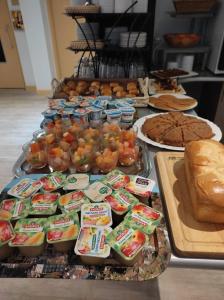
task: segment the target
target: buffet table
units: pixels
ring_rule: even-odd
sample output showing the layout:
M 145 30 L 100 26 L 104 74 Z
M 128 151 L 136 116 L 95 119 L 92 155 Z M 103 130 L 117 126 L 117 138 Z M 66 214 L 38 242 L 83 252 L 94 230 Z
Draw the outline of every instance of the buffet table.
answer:
M 51 249 L 43 256 L 38 258 L 21 260 L 21 257 L 13 258 L 1 264 L 0 277 L 13 277 L 44 278 L 85 279 L 116 280 L 139 280 L 137 281 L 147 280 L 158 277 L 167 267 L 196 268 L 203 268 L 224 269 L 224 261 L 219 259 L 202 259 L 182 257 L 178 257 L 175 253 L 172 243 L 172 233 L 169 224 L 168 216 L 166 211 L 166 207 L 163 197 L 159 192 L 155 161 L 156 152 L 164 150 L 152 146 L 147 144 L 148 155 L 151 167 L 150 170 L 149 178 L 155 180 L 157 184 L 153 191 L 151 205 L 156 209 L 164 212 L 165 221 L 157 229 L 145 253 L 145 259 L 133 267 L 117 266 L 112 259 L 107 266 L 86 266 L 81 264 L 74 257 L 70 258 L 66 255 L 55 255 Z M 142 108 L 138 108 L 137 113 L 139 118 L 151 114 L 158 112 L 154 109 Z M 13 169 L 14 176 L 18 174 L 18 169 L 24 160 L 24 155 L 20 156 Z M 11 185 L 9 184 L 3 191 L 1 196 L 4 197 L 4 194 Z M 196 115 L 195 110 L 187 112 L 192 115 Z M 38 178 L 39 175 L 30 175 L 34 178 Z

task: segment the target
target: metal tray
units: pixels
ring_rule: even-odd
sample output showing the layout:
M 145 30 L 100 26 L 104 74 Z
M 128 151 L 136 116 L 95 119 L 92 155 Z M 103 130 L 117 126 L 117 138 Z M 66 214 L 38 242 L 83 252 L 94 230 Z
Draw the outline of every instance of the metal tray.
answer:
M 127 167 L 119 166 L 118 169 L 128 175 L 137 175 L 137 174 L 144 177 L 149 177 L 151 170 L 151 165 L 149 153 L 148 149 L 146 144 L 138 140 L 138 144 L 140 149 L 140 158 L 133 166 Z M 43 173 L 47 174 L 53 172 L 53 170 L 47 166 L 47 167 L 40 169 L 32 169 L 29 164 L 26 160 L 26 152 L 31 141 L 29 142 L 23 146 L 23 151 L 15 163 L 12 169 L 13 175 L 14 176 L 18 178 L 27 174 L 36 174 Z M 34 134 L 34 138 L 40 136 L 45 133 L 43 132 L 45 131 L 40 130 L 35 133 Z M 76 172 L 75 171 L 72 167 L 67 171 L 68 174 L 72 174 Z M 103 174 L 98 174 L 95 172 L 90 174 L 98 175 L 102 175 Z
M 85 279 L 108 280 L 143 281 L 158 277 L 168 266 L 170 259 L 170 248 L 167 236 L 166 228 L 164 222 L 162 222 L 143 249 L 142 255 L 138 262 L 133 267 L 127 267 L 119 264 L 114 258 L 112 254 L 109 258 L 105 259 L 104 264 L 95 266 L 91 265 L 84 265 L 74 253 L 73 251 L 67 254 L 56 253 L 51 245 L 46 245 L 43 255 L 33 258 L 26 257 L 22 256 L 15 250 L 14 254 L 0 263 L 0 278 L 40 278 Z M 149 205 L 157 209 L 161 210 L 161 201 L 155 193 L 149 201 Z M 7 191 L 20 179 L 13 179 L 4 189 L 0 195 L 0 202 L 7 197 Z M 30 178 L 36 179 L 40 178 L 43 174 L 29 175 Z

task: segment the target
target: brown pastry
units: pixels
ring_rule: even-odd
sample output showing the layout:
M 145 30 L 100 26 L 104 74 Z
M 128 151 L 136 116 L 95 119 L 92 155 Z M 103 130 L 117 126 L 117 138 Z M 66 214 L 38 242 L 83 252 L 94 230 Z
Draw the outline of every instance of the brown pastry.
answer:
M 168 112 L 170 113 L 161 114 L 155 117 L 147 119 L 142 126 L 142 130 L 143 134 L 147 136 L 151 139 L 157 142 L 168 145 L 181 147 L 185 146 L 188 142 L 196 140 L 205 139 L 209 139 L 213 137 L 213 132 L 209 125 L 204 121 L 191 116 L 187 116 L 180 112 Z
M 158 97 L 150 97 L 149 100 L 149 104 L 151 104 L 157 108 L 171 110 L 185 110 L 189 109 L 197 103 L 197 102 L 195 99 L 191 98 L 178 98 L 172 95 L 168 94 L 166 95 L 162 95 Z
M 68 86 L 64 86 L 62 90 L 63 90 L 64 93 L 69 94 L 70 90 L 71 90 Z
M 128 92 L 137 96 L 138 94 L 139 96 L 139 91 L 136 89 L 132 89 L 128 90 Z
M 133 82 L 131 82 L 127 84 L 127 90 L 137 89 L 137 84 Z
M 72 90 L 75 90 L 76 88 L 76 82 L 72 80 L 68 81 L 66 85 Z
M 100 90 L 107 89 L 111 89 L 109 84 L 108 83 L 104 83 L 100 85 Z
M 110 88 L 109 89 L 107 88 L 108 89 L 104 88 L 106 89 L 101 90 L 101 95 L 106 96 L 111 96 L 112 94 L 112 92 Z
M 111 82 L 110 85 L 111 88 L 113 88 L 120 85 L 119 84 L 118 82 Z
M 113 88 L 113 92 L 115 93 L 124 91 L 124 87 L 121 86 L 117 86 Z
M 86 88 L 81 86 L 78 86 L 77 84 L 76 91 L 78 94 L 79 95 L 84 95 L 86 91 Z
M 199 141 L 195 141 L 188 144 L 185 149 L 184 159 L 185 167 L 185 171 L 189 193 L 191 200 L 195 219 L 202 222 L 217 223 L 224 223 L 224 147 L 222 144 L 212 140 L 203 140 Z
M 91 87 L 98 87 L 99 89 L 100 86 L 100 82 L 98 81 L 94 81 L 91 83 Z
M 124 91 L 117 91 L 116 93 L 116 97 L 121 98 L 127 97 L 126 96 L 126 92 Z
M 66 98 L 68 96 L 67 93 L 63 92 L 59 92 L 58 94 L 57 92 L 57 98 Z
M 74 90 L 70 90 L 69 95 L 70 97 L 77 96 L 78 96 L 78 92 Z

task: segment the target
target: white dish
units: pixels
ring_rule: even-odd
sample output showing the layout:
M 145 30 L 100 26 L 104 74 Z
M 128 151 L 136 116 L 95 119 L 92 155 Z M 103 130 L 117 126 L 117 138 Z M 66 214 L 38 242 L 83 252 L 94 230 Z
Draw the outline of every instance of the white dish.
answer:
M 179 78 L 185 78 L 197 76 L 199 75 L 197 72 L 191 71 L 190 72 L 188 71 L 187 70 L 188 74 L 176 76 L 170 77 L 168 77 L 172 79 Z M 154 71 L 151 71 L 150 74 L 154 75 L 154 73 L 160 71 L 164 71 L 162 70 L 158 70 Z M 181 70 L 180 68 L 177 69 Z M 184 69 L 183 71 L 185 71 Z
M 179 94 L 186 94 L 186 92 L 181 84 L 178 85 L 179 92 L 178 90 L 178 92 L 174 90 L 173 91 L 171 90 L 165 90 L 167 91 L 161 90 L 157 90 L 156 86 L 155 85 L 155 81 L 157 80 L 153 79 L 149 79 L 148 84 L 148 89 L 149 95 L 153 95 L 158 93 L 163 94 L 174 94 L 172 93 Z M 175 80 L 174 78 L 173 80 Z
M 133 126 L 134 129 L 137 133 L 138 138 L 147 143 L 147 144 L 151 144 L 153 146 L 158 147 L 164 149 L 172 150 L 177 151 L 184 151 L 185 147 L 176 147 L 159 143 L 152 140 L 144 135 L 141 130 L 142 126 L 147 119 L 155 117 L 165 113 L 159 113 L 157 114 L 153 114 L 143 117 L 136 121 L 134 125 Z M 196 116 L 192 116 L 203 121 L 207 123 L 211 128 L 214 134 L 214 135 L 212 138 L 213 140 L 220 141 L 222 137 L 222 133 L 220 129 L 217 125 L 210 121 L 206 119 L 201 118 Z M 189 114 L 185 114 L 183 115 L 189 116 Z
M 159 110 L 166 111 L 185 111 L 193 109 L 196 107 L 197 107 L 198 103 L 195 98 L 196 103 L 191 106 L 188 107 L 188 108 L 176 110 L 171 108 L 170 109 L 166 108 L 160 108 L 155 105 L 152 103 L 148 102 L 149 106 L 152 106 L 150 107 L 155 108 Z M 184 99 L 191 99 L 193 98 L 184 94 L 172 93 L 173 94 L 164 93 L 166 94 L 162 93 L 158 93 L 160 94 L 156 94 L 151 97 L 158 98 L 163 95 L 171 95 L 177 97 L 175 98 Z M 150 101 L 150 96 L 149 99 Z

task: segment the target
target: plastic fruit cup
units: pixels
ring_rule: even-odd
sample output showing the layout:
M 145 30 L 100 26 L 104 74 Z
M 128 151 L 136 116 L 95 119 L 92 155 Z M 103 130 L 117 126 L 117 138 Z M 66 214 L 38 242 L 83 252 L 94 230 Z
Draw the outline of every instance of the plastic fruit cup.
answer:
M 134 164 L 138 159 L 139 152 L 139 148 L 137 146 L 133 147 L 129 147 L 129 145 L 125 142 L 124 144 L 120 144 L 119 151 L 119 163 L 123 166 L 130 166 Z
M 51 168 L 55 171 L 59 171 L 63 172 L 67 170 L 70 167 L 71 163 L 70 157 L 70 153 L 69 151 L 65 151 L 61 148 L 60 147 L 56 147 L 51 149 L 50 149 L 48 153 L 48 163 Z
M 33 169 L 40 169 L 46 166 L 47 164 L 47 157 L 46 153 L 39 144 L 34 142 L 30 144 L 26 159 L 28 160 L 26 161 L 30 164 Z
M 116 168 L 118 161 L 118 151 L 111 151 L 111 150 L 106 148 L 103 152 L 103 153 L 98 155 L 96 159 L 96 163 L 97 169 L 98 167 L 101 172 L 102 173 L 108 173 Z

